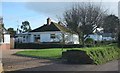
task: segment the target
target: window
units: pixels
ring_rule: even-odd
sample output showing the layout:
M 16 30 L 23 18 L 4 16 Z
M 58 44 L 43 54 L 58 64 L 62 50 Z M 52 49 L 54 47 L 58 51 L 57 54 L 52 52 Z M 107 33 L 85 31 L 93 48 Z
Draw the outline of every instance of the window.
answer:
M 55 34 L 51 34 L 50 36 L 52 39 L 56 38 Z
M 22 37 L 25 38 L 25 36 Z
M 40 43 L 40 35 L 34 35 L 34 38 L 36 43 Z

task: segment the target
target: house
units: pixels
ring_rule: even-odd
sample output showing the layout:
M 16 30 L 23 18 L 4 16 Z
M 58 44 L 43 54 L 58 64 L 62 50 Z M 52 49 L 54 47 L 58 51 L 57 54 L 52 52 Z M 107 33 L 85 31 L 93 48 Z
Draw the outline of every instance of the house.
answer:
M 99 29 L 95 29 L 97 30 L 92 33 L 94 34 L 91 34 L 87 37 L 90 38 L 91 38 L 95 40 L 96 41 L 114 41 L 115 39 L 116 38 L 112 36 L 115 36 L 111 33 L 105 33 L 103 32 L 103 28 L 97 28 Z
M 96 41 L 114 41 L 116 39 L 114 38 L 113 38 L 111 33 L 105 33 L 101 34 L 91 34 L 87 37 L 90 38 L 91 38 L 95 40 Z
M 44 24 L 44 25 L 33 30 L 28 32 L 22 33 L 20 33 L 15 36 L 16 38 L 15 37 L 15 42 L 22 43 L 61 43 L 68 44 L 72 43 L 73 44 L 79 44 L 78 39 L 78 35 L 74 32 L 73 32 L 69 29 L 67 28 L 59 22 L 58 23 L 52 22 L 50 18 L 47 19 L 47 24 Z
M 5 28 L 3 23 L 3 19 L 4 18 L 0 17 L 0 48 L 5 49 L 10 49 L 10 35 Z

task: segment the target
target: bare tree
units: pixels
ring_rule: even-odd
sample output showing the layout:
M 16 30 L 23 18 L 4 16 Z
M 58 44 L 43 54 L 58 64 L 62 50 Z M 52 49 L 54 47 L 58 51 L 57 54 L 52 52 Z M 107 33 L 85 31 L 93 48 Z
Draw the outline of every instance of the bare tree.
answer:
M 102 6 L 97 5 L 99 6 L 92 4 L 94 3 L 82 3 L 78 4 L 79 3 L 75 4 L 71 7 L 71 9 L 66 10 L 63 15 L 63 22 L 66 26 L 67 27 L 72 31 L 76 32 L 79 36 L 79 40 L 80 44 L 84 45 L 84 41 L 88 36 L 90 34 L 94 32 L 92 31 L 95 31 L 98 27 L 99 29 L 100 25 L 104 22 L 102 22 L 104 17 L 106 14 L 105 14 L 107 10 L 105 11 L 100 7 Z

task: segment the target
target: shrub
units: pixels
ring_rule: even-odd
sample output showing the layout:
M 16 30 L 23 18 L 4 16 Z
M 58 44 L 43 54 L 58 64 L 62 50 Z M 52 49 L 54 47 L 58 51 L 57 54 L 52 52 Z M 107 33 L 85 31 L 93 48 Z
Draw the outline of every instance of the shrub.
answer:
M 99 48 L 95 50 L 91 50 L 87 51 L 87 54 L 93 59 L 95 64 L 101 64 L 107 62 L 111 60 L 120 58 L 119 56 L 119 52 L 120 50 L 116 47 L 117 48 L 113 47 L 110 48 L 111 47 L 109 47 L 107 48 Z
M 63 55 L 66 60 L 67 58 L 67 61 L 72 61 L 72 62 L 76 61 L 74 62 L 78 61 L 77 62 L 79 61 L 81 64 L 82 61 L 81 60 L 85 59 L 82 57 L 87 55 L 90 57 L 85 57 L 88 59 L 84 60 L 84 63 L 91 63 L 98 64 L 102 64 L 115 59 L 119 59 L 120 58 L 119 54 L 120 50 L 118 47 L 114 47 L 110 46 L 111 47 L 102 47 L 90 48 L 82 49 L 80 50 L 85 51 L 86 55 L 85 54 L 81 55 L 80 54 L 81 52 L 78 53 L 78 51 L 76 55 L 75 53 L 74 55 L 75 51 L 70 52 L 72 53 L 71 55 L 69 51 L 64 52 Z M 90 60 L 89 62 L 87 61 Z
M 91 38 L 87 38 L 85 41 L 86 44 L 89 45 L 93 45 L 94 44 L 94 40 Z
M 120 49 L 120 32 L 119 30 L 118 37 L 118 46 Z
M 89 64 L 93 63 L 93 60 L 87 55 L 85 51 L 79 50 L 67 50 L 67 52 L 63 52 L 62 54 L 62 58 L 67 60 L 68 63 L 76 63 L 76 64 L 78 63 L 81 64 L 79 63 L 84 64 Z

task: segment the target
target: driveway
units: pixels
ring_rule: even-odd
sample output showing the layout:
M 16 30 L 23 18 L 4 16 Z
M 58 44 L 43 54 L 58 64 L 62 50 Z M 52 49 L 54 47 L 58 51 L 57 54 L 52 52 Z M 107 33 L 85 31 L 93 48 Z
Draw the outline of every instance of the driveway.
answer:
M 85 64 L 87 65 L 83 64 L 85 65 L 77 64 L 64 64 L 58 61 L 53 61 L 45 59 L 40 59 L 27 57 L 23 57 L 12 55 L 13 54 L 18 51 L 22 51 L 18 49 L 19 50 L 11 50 L 5 54 L 3 54 L 3 58 L 2 63 L 3 61 L 3 67 L 5 71 L 118 71 L 118 60 L 116 60 L 109 62 L 105 64 L 99 65 L 95 65 Z
M 47 65 L 51 64 L 51 61 L 50 60 L 42 59 L 38 59 L 34 58 L 24 57 L 14 55 L 12 55 L 18 51 L 23 51 L 20 49 L 15 50 L 5 51 L 5 53 L 3 53 L 2 64 L 3 62 L 3 67 L 4 71 L 13 71 L 23 69 L 36 67 L 41 66 Z

